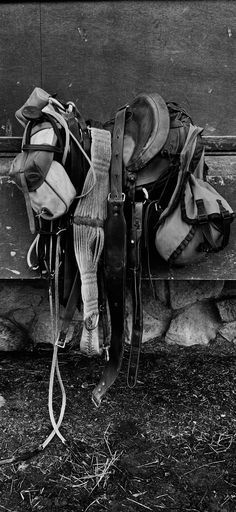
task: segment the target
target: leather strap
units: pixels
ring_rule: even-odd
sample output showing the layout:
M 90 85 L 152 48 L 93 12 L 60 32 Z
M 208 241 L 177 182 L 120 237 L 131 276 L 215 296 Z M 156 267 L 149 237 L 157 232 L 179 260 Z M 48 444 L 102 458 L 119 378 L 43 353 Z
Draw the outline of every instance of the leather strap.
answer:
M 196 203 L 198 214 L 197 218 L 198 224 L 202 232 L 204 237 L 207 241 L 212 250 L 217 251 L 217 246 L 214 241 L 212 235 L 209 222 L 208 215 L 206 211 L 203 199 L 200 199 L 196 200 Z
M 137 379 L 139 360 L 142 340 L 143 326 L 143 310 L 142 305 L 141 282 L 142 271 L 141 258 L 141 244 L 142 226 L 143 206 L 143 202 L 135 202 L 133 208 L 131 236 L 131 250 L 129 251 L 130 257 L 130 265 L 132 293 L 133 317 L 130 353 L 128 366 L 127 383 L 130 388 L 132 388 L 136 385 Z
M 98 265 L 98 282 L 99 304 L 99 313 L 101 320 L 103 332 L 103 347 L 106 352 L 106 357 L 109 361 L 109 349 L 110 345 L 111 331 L 108 311 L 107 304 L 107 298 L 105 285 L 104 266 L 102 261 Z
M 20 177 L 21 185 L 25 200 L 27 213 L 29 221 L 29 225 L 31 233 L 34 234 L 36 230 L 35 225 L 34 215 L 33 212 L 30 199 L 29 192 L 25 176 L 24 171 L 25 170 L 19 172 Z M 25 159 L 26 161 L 26 156 Z
M 124 201 L 125 197 L 122 191 L 123 153 L 123 142 L 126 110 L 127 106 L 118 111 L 116 115 L 113 136 L 111 165 L 110 176 L 110 193 L 108 197 L 107 212 L 107 218 L 105 224 L 104 263 L 106 283 L 106 289 L 109 306 L 111 323 L 111 340 L 109 354 L 109 360 L 105 367 L 100 381 L 93 391 L 92 398 L 96 406 L 100 405 L 102 397 L 110 386 L 113 384 L 120 370 L 124 348 L 125 299 L 126 275 L 126 222 L 124 212 Z
M 75 112 L 75 114 L 77 119 L 79 123 L 82 134 L 82 136 L 83 146 L 86 153 L 88 154 L 90 150 L 91 140 L 90 142 L 90 137 L 86 122 L 80 112 L 74 104 Z
M 58 338 L 56 341 L 56 345 L 62 348 L 64 348 L 67 341 L 66 339 L 70 325 L 77 307 L 80 297 L 80 277 L 79 270 L 78 268 L 75 277 L 69 297 L 67 303 L 63 319 L 62 326 L 61 326 Z
M 22 148 L 23 151 L 40 151 L 53 152 L 60 153 L 62 152 L 61 149 L 55 146 L 50 145 L 46 144 L 24 144 Z
M 220 218 L 220 230 L 222 237 L 221 245 L 219 247 L 214 241 L 211 230 L 210 226 L 211 222 L 214 228 L 214 214 L 207 214 L 204 203 L 203 199 L 197 199 L 196 202 L 198 212 L 197 221 L 200 228 L 204 236 L 210 247 L 210 251 L 217 252 L 224 248 L 228 244 L 230 232 L 230 224 L 233 219 L 233 215 L 227 210 L 223 206 L 221 201 L 217 200 L 220 210 L 220 214 L 215 214 L 216 220 Z
M 227 246 L 229 242 L 230 230 L 230 223 L 233 221 L 235 214 L 234 212 L 230 213 L 226 208 L 225 209 L 220 199 L 217 200 L 218 203 L 222 219 L 223 227 L 223 238 L 221 247 L 222 249 L 226 247 Z

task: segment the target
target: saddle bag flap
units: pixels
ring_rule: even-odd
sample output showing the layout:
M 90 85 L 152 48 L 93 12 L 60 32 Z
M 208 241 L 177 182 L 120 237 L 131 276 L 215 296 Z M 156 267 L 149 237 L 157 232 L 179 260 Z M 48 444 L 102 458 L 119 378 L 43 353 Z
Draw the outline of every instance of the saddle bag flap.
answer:
M 43 151 L 43 149 L 22 152 L 14 159 L 10 170 L 10 174 L 20 189 L 21 185 L 20 173 L 24 172 L 28 188 L 31 205 L 34 211 L 46 220 L 52 220 L 61 216 L 67 211 L 76 195 L 76 191 L 63 166 L 58 162 L 54 160 L 54 155 L 53 151 Z M 30 144 L 37 146 L 38 145 L 42 147 L 44 144 L 54 146 L 56 145 L 57 138 L 53 128 L 45 127 L 43 122 L 40 127 L 32 132 L 33 134 L 30 138 Z
M 10 175 L 15 181 L 19 188 L 21 188 L 20 172 L 24 172 L 28 188 L 29 191 L 35 191 L 43 182 L 48 173 L 53 160 L 53 152 L 43 151 L 44 150 L 24 151 L 24 150 L 16 156 L 12 163 L 10 170 Z M 41 123 L 37 130 L 32 131 L 33 134 L 30 139 L 30 144 L 41 145 L 45 144 L 56 145 L 56 137 L 53 128 L 48 127 L 48 123 Z M 47 124 L 46 129 L 44 124 Z M 24 140 L 22 146 L 24 145 Z
M 68 210 L 72 202 L 76 195 L 76 191 L 69 178 L 63 166 L 57 161 L 53 160 L 47 175 L 47 177 L 40 186 L 36 190 L 29 193 L 32 207 L 34 211 L 46 220 L 53 220 L 65 214 Z

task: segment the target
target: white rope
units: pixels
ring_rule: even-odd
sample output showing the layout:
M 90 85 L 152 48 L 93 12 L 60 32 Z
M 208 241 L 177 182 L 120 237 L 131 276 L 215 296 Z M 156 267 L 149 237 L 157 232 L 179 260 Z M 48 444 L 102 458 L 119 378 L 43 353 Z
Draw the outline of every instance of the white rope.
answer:
M 38 264 L 36 265 L 33 264 L 31 260 L 33 250 L 35 249 L 36 254 L 37 256 L 38 251 L 38 247 L 39 239 L 40 235 L 38 234 L 37 234 L 29 248 L 27 254 L 27 264 L 29 268 L 33 270 L 37 270 L 39 268 Z
M 48 445 L 55 435 L 57 435 L 64 445 L 66 441 L 64 437 L 60 432 L 59 429 L 63 420 L 64 415 L 66 406 L 66 394 L 63 382 L 61 376 L 58 363 L 58 349 L 56 342 L 59 332 L 59 292 L 58 288 L 59 266 L 60 238 L 58 235 L 57 240 L 56 250 L 55 269 L 55 309 L 53 306 L 53 302 L 52 291 L 49 287 L 49 299 L 50 309 L 51 327 L 53 335 L 53 346 L 54 344 L 53 353 L 51 367 L 49 384 L 48 401 L 48 406 L 49 414 L 53 430 L 51 433 L 41 445 L 41 449 L 44 449 Z M 53 407 L 53 392 L 55 376 L 55 369 L 62 396 L 61 408 L 59 418 L 57 423 L 54 416 Z M 52 246 L 50 249 L 51 257 L 52 255 Z

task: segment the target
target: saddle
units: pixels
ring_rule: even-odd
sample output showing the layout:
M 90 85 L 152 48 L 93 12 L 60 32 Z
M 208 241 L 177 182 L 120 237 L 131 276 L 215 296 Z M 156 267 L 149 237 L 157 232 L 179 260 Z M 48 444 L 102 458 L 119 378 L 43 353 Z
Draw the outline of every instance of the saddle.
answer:
M 112 122 L 105 123 L 104 127 L 110 130 L 112 137 L 112 154 L 110 174 L 110 189 L 107 207 L 107 218 L 105 224 L 104 266 L 106 287 L 112 328 L 109 359 L 99 383 L 93 391 L 93 401 L 99 406 L 102 397 L 115 380 L 121 367 L 125 337 L 125 303 L 127 280 L 131 289 L 133 309 L 132 331 L 127 379 L 128 387 L 134 387 L 136 383 L 142 337 L 143 323 L 141 288 L 142 264 L 142 240 L 143 208 L 147 198 L 146 190 L 142 188 L 142 178 L 138 178 L 138 174 L 160 151 L 166 141 L 169 131 L 169 116 L 167 107 L 163 99 L 157 94 L 140 94 L 131 104 L 120 109 Z M 153 171 L 150 166 L 148 173 L 152 181 L 157 179 L 157 175 L 153 176 Z M 140 185 L 140 198 L 136 198 L 138 187 Z M 158 171 L 162 173 L 162 168 Z
M 38 267 L 42 276 L 48 278 L 50 297 L 54 296 L 55 303 L 56 329 L 53 343 L 55 348 L 64 348 L 71 337 L 70 327 L 76 310 L 83 303 L 84 321 L 80 344 L 80 350 L 88 356 L 101 355 L 105 350 L 106 360 L 100 381 L 91 394 L 96 407 L 100 405 L 102 397 L 114 382 L 120 370 L 124 351 L 127 287 L 132 293 L 132 330 L 127 378 L 127 385 L 132 388 L 136 385 L 143 327 L 141 281 L 142 263 L 145 257 L 151 280 L 149 253 L 156 239 L 156 250 L 158 245 L 155 234 L 165 211 L 172 212 L 179 203 L 182 184 L 187 182 L 188 175 L 197 169 L 202 179 L 207 170 L 204 158 L 204 149 L 199 128 L 194 128 L 191 118 L 185 110 L 174 102 L 165 102 L 159 94 L 140 94 L 130 103 L 120 108 L 113 119 L 103 123 L 92 120 L 85 120 L 73 103 L 61 101 L 37 87 L 25 104 L 17 111 L 16 116 L 25 129 L 22 144 L 22 151 L 13 162 L 10 172 L 11 176 L 24 193 L 31 230 L 37 233 L 35 241 L 29 250 L 28 261 L 33 268 Z M 231 222 L 232 213 L 224 203 L 224 223 Z M 63 319 L 59 318 L 59 304 L 64 306 Z M 30 262 L 34 251 L 36 256 L 36 265 Z M 183 149 L 190 155 L 187 161 Z M 175 201 L 170 202 L 174 193 Z

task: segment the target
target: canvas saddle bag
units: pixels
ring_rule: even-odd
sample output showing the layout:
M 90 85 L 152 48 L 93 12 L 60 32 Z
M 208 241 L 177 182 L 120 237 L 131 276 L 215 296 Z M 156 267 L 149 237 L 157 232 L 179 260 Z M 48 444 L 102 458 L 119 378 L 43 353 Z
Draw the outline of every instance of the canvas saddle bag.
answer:
M 158 252 L 164 260 L 171 264 L 178 265 L 184 265 L 196 262 L 203 258 L 205 253 L 212 252 L 217 252 L 222 249 L 228 244 L 230 232 L 230 225 L 234 218 L 234 212 L 228 203 L 208 182 L 203 179 L 204 152 L 194 172 L 190 172 L 190 165 L 195 150 L 198 133 L 201 129 L 191 124 L 188 135 L 180 156 L 180 168 L 177 183 L 174 192 L 168 205 L 160 216 L 155 236 L 155 245 Z
M 53 220 L 58 218 L 65 214 L 68 210 L 76 196 L 76 190 L 71 181 L 65 169 L 66 160 L 70 149 L 69 132 L 67 124 L 61 115 L 56 112 L 53 106 L 48 103 L 48 95 L 40 89 L 38 90 L 45 94 L 45 98 L 36 97 L 37 90 L 33 97 L 15 114 L 18 119 L 25 128 L 22 140 L 22 150 L 15 158 L 11 166 L 10 175 L 18 186 L 24 193 L 31 230 L 34 232 L 32 210 L 39 216 L 46 220 Z M 32 101 L 39 102 L 36 104 L 31 104 Z M 62 137 L 62 127 L 63 129 L 63 140 Z

